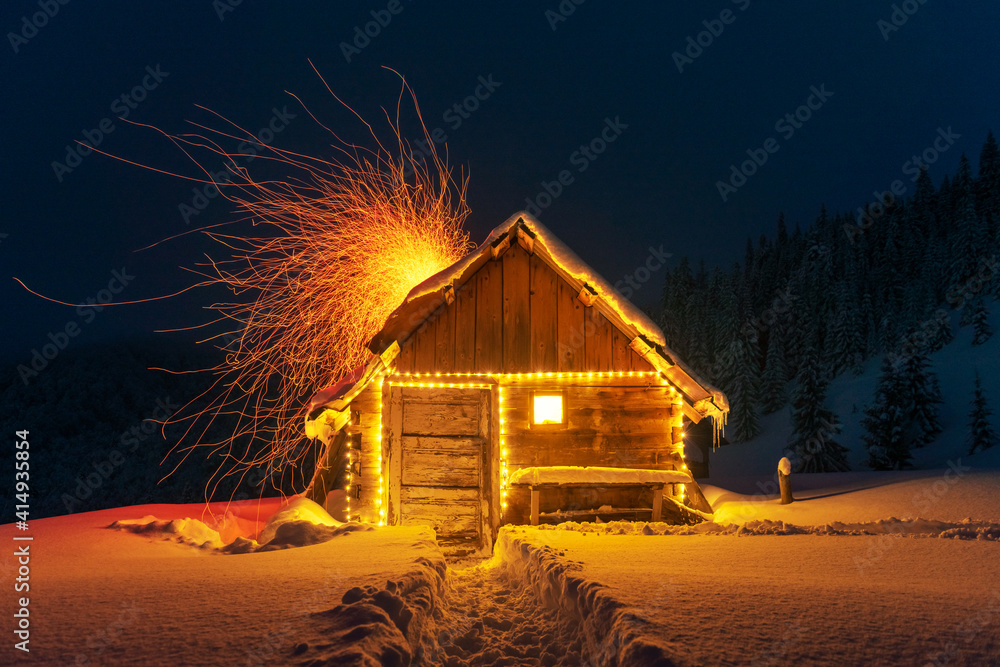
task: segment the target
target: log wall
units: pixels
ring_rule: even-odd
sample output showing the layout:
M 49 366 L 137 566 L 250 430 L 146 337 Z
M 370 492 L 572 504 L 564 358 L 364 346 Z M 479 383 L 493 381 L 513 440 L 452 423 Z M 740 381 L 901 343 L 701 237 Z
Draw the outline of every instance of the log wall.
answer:
M 360 475 L 356 475 L 353 480 L 356 494 L 351 500 L 351 515 L 366 521 L 377 523 L 379 518 L 377 505 L 379 481 L 382 464 L 382 450 L 379 436 L 381 420 L 380 406 L 381 402 L 381 383 L 373 382 L 360 393 L 351 404 L 353 428 L 353 439 L 356 452 L 360 451 Z
M 680 412 L 670 389 L 654 378 L 604 377 L 549 378 L 505 376 L 501 381 L 503 400 L 503 420 L 502 435 L 509 473 L 525 467 L 544 466 L 596 466 L 669 470 L 681 469 L 684 464 L 681 447 Z M 609 504 L 618 507 L 650 507 L 651 492 L 637 489 L 555 489 L 543 494 L 541 511 L 572 510 Z M 531 396 L 535 390 L 563 392 L 565 424 L 531 424 Z M 504 514 L 504 523 L 528 523 L 530 498 L 527 489 L 511 489 L 508 493 L 508 507 Z M 672 494 L 676 490 L 668 487 L 664 494 Z

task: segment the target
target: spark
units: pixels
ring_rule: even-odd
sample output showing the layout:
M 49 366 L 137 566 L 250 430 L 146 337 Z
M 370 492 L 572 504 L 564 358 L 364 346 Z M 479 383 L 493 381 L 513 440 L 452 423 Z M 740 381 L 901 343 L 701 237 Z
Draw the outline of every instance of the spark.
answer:
M 302 434 L 303 409 L 314 392 L 337 381 L 370 358 L 367 343 L 414 286 L 460 259 L 471 248 L 463 224 L 469 212 L 465 202 L 466 178 L 456 179 L 427 133 L 415 98 L 404 80 L 394 119 L 385 113 L 395 142 L 388 151 L 367 122 L 377 148 L 369 149 L 344 143 L 333 133 L 337 157 L 324 159 L 262 145 L 241 127 L 225 132 L 198 126 L 220 139 L 252 140 L 262 152 L 256 159 L 271 172 L 276 165 L 290 174 L 281 180 L 255 178 L 242 155 L 227 152 L 214 140 L 199 134 L 170 137 L 201 168 L 205 176 L 251 225 L 252 233 L 242 234 L 217 225 L 200 230 L 219 244 L 223 257 L 211 257 L 191 270 L 202 278 L 199 286 L 222 286 L 233 296 L 228 300 L 206 306 L 215 313 L 214 320 L 232 323 L 229 331 L 210 338 L 226 353 L 226 361 L 208 371 L 216 377 L 210 388 L 170 420 L 188 423 L 184 436 L 171 452 L 183 455 L 171 472 L 193 451 L 206 449 L 223 460 L 205 489 L 208 500 L 223 479 L 261 465 L 268 475 L 280 476 L 311 456 L 322 456 Z M 418 161 L 399 132 L 399 116 L 404 89 L 408 91 L 431 153 Z M 229 173 L 222 184 L 188 152 L 196 148 L 207 149 L 225 159 Z M 234 418 L 232 433 L 219 442 L 205 440 L 209 427 L 218 418 Z

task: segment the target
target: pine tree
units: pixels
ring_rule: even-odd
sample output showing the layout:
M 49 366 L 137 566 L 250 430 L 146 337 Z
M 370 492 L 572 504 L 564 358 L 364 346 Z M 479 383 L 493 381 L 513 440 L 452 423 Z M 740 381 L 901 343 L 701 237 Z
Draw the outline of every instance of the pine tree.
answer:
M 817 352 L 811 344 L 805 351 L 801 368 L 796 379 L 796 388 L 792 404 L 792 420 L 793 430 L 789 445 L 792 455 L 795 472 L 841 472 L 849 470 L 846 455 L 847 450 L 832 439 L 840 430 L 840 424 L 833 412 L 823 407 L 827 383 Z
M 945 309 L 938 309 L 934 314 L 932 321 L 932 333 L 927 350 L 931 352 L 939 350 L 951 342 L 955 338 L 950 315 Z
M 757 340 L 751 325 L 748 324 L 740 330 L 734 332 L 729 345 L 723 355 L 721 364 L 725 379 L 723 384 L 731 404 L 731 411 L 728 421 L 734 442 L 744 442 L 756 436 L 760 431 L 758 415 L 759 385 L 758 363 L 756 349 Z
M 768 340 L 765 361 L 765 368 L 761 380 L 761 407 L 763 414 L 770 414 L 782 408 L 787 402 L 786 384 L 788 380 L 788 370 L 785 360 L 782 339 L 782 330 L 777 326 L 772 326 L 768 333 Z
M 863 437 L 869 457 L 868 464 L 871 468 L 878 470 L 902 469 L 910 466 L 912 458 L 909 444 L 904 432 L 906 419 L 902 405 L 903 392 L 901 374 L 897 366 L 898 362 L 894 355 L 886 354 L 883 359 L 878 387 L 873 404 L 866 409 L 862 424 L 866 432 Z
M 858 314 L 858 304 L 849 294 L 850 286 L 845 282 L 841 282 L 838 286 L 837 308 L 832 327 L 830 351 L 830 364 L 834 375 L 849 369 L 856 375 L 861 375 L 862 367 L 864 343 L 862 338 L 860 318 Z
M 975 299 L 970 309 L 971 313 L 970 318 L 973 329 L 973 334 L 972 345 L 980 345 L 989 340 L 993 333 L 993 330 L 989 322 L 989 309 L 984 299 L 980 296 Z
M 989 133 L 980 154 L 979 170 L 976 182 L 976 203 L 977 211 L 983 220 L 988 233 L 995 243 L 1000 240 L 1000 150 L 992 132 Z
M 904 410 L 904 418 L 907 422 L 906 434 L 911 447 L 922 447 L 930 443 L 942 431 L 938 419 L 938 405 L 943 402 L 936 374 L 930 368 L 930 361 L 925 351 L 916 350 L 902 357 L 899 362 L 900 377 L 902 390 L 901 405 Z
M 974 454 L 978 450 L 985 450 L 991 448 L 998 440 L 997 434 L 990 423 L 992 412 L 989 407 L 981 383 L 978 371 L 975 376 L 974 395 L 969 416 L 969 436 L 970 454 Z
M 938 235 L 938 230 L 935 213 L 935 196 L 933 184 L 925 165 L 921 170 L 917 180 L 914 194 L 909 211 L 912 223 L 924 239 L 928 241 Z
M 951 250 L 951 262 L 949 280 L 949 285 L 962 285 L 975 273 L 979 257 L 983 250 L 984 237 L 981 223 L 975 209 L 974 185 L 971 174 L 971 167 L 967 158 L 963 155 L 960 162 L 959 171 L 954 182 L 954 208 L 952 218 L 954 228 Z M 963 309 L 960 327 L 968 324 L 969 313 L 968 309 Z
M 665 282 L 661 302 L 662 310 L 660 323 L 668 346 L 683 356 L 686 352 L 687 337 L 688 333 L 684 323 L 689 303 L 692 298 L 693 282 L 688 258 L 684 255 L 675 270 L 666 272 Z
M 861 321 L 861 328 L 864 344 L 864 348 L 870 356 L 873 352 L 878 349 L 878 325 L 872 296 L 866 285 L 865 291 L 863 292 L 859 308 L 859 317 Z

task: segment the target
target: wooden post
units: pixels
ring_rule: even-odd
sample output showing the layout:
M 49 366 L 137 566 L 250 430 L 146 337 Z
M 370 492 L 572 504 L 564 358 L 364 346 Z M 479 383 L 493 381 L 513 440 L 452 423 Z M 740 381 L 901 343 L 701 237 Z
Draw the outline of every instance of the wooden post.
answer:
M 653 492 L 652 522 L 657 522 L 661 520 L 662 506 L 662 498 L 663 486 L 662 485 L 654 487 Z
M 537 527 L 539 520 L 539 490 L 532 486 L 530 489 L 531 496 L 530 505 L 530 524 Z
M 383 442 L 387 441 L 388 447 L 384 450 L 388 453 L 383 482 L 386 488 L 387 503 L 386 512 L 386 525 L 396 525 L 400 523 L 401 516 L 400 507 L 400 490 L 402 470 L 401 465 L 403 417 L 402 387 L 392 386 L 386 383 L 390 399 L 387 406 L 382 406 L 388 408 L 388 420 L 382 422 L 388 427 L 383 437 Z
M 784 457 L 779 461 L 778 468 L 778 477 L 781 497 L 780 504 L 791 504 L 794 500 L 792 493 L 790 478 L 791 470 L 791 464 L 788 458 Z

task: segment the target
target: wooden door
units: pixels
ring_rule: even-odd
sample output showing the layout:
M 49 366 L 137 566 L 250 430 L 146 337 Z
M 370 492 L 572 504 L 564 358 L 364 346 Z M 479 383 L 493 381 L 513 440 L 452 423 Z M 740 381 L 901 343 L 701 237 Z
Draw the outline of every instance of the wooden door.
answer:
M 403 525 L 430 525 L 436 530 L 439 545 L 453 555 L 489 549 L 492 543 L 491 514 L 492 483 L 491 408 L 491 393 L 489 389 L 392 387 L 388 409 L 389 465 L 389 523 Z

